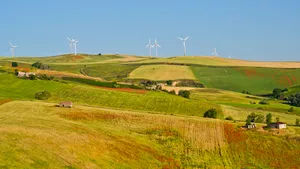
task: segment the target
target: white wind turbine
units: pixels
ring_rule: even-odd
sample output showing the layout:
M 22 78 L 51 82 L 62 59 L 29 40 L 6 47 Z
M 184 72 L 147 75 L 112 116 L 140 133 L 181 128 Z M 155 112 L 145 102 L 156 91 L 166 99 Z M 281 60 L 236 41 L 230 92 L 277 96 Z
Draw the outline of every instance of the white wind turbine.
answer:
M 211 54 L 214 56 L 218 56 L 216 48 L 214 48 L 214 52 Z
M 11 41 L 10 43 L 9 41 L 10 47 L 11 45 L 10 52 L 12 53 L 12 57 L 14 57 L 14 49 L 19 46 L 15 45 L 17 46 L 12 45 Z
M 149 44 L 145 47 L 148 48 L 149 48 L 149 55 L 152 56 L 152 48 L 155 46 L 151 44 L 151 39 L 149 37 Z
M 74 39 L 71 39 L 67 37 L 68 41 L 69 40 L 70 54 L 74 53 L 73 52 L 73 45 Z
M 80 42 L 75 39 L 72 39 L 74 47 L 74 51 L 75 53 L 73 54 L 77 55 L 77 43 Z
M 179 37 L 177 38 L 183 41 L 184 51 L 184 56 L 186 56 L 186 42 L 189 37 L 188 35 L 186 38 L 183 38 Z
M 161 46 L 157 43 L 157 39 L 155 37 L 155 42 L 153 46 L 156 48 L 156 58 L 158 55 L 158 47 L 161 48 Z

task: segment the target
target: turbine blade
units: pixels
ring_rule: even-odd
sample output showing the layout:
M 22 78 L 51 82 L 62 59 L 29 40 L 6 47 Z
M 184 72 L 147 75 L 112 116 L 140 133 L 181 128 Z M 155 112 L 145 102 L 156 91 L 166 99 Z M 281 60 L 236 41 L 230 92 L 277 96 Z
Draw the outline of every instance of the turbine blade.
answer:
M 66 38 L 70 41 L 72 40 L 68 37 Z
M 12 46 L 13 46 L 11 43 L 11 42 L 8 43 Z
M 183 41 L 184 39 L 179 37 L 177 38 Z
M 186 40 L 190 37 L 189 36 L 184 39 L 185 40 Z

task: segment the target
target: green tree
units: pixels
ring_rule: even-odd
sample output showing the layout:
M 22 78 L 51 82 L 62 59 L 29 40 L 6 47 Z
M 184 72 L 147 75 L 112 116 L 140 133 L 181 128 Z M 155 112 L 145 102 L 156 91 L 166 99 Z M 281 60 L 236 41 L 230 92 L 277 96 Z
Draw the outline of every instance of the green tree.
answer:
M 293 112 L 294 110 L 294 108 L 292 107 L 287 111 L 289 112 Z
M 251 114 L 247 116 L 247 120 L 249 120 L 251 122 L 255 122 L 255 120 L 257 116 L 255 113 L 251 113 Z
M 295 120 L 297 121 L 295 122 L 296 126 L 300 126 L 300 119 L 299 118 Z
M 18 63 L 16 62 L 12 62 L 12 67 L 18 67 Z
M 178 95 L 183 97 L 186 98 L 190 98 L 190 92 L 186 90 L 180 90 L 178 94 Z
M 265 119 L 264 115 L 258 115 L 255 120 L 256 123 L 263 123 Z
M 167 82 L 166 80 L 167 85 L 172 86 L 173 82 L 172 80 L 168 80 Z
M 218 113 L 216 109 L 211 109 L 209 110 L 204 113 L 204 117 L 209 118 L 217 118 Z
M 283 93 L 281 89 L 277 88 L 273 90 L 273 97 L 277 99 L 281 99 L 283 95 Z
M 280 118 L 278 117 L 276 117 L 276 122 L 280 122 Z
M 266 115 L 266 123 L 269 124 L 272 122 L 272 114 L 270 113 Z

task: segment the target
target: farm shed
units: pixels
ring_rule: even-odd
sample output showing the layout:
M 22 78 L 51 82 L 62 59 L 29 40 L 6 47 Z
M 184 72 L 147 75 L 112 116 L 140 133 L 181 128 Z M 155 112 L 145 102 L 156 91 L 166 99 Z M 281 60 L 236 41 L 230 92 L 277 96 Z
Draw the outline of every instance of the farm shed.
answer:
M 273 128 L 278 129 L 282 129 L 286 128 L 286 123 L 281 122 L 277 122 L 275 123 L 271 123 L 267 126 L 272 129 Z
M 71 107 L 73 107 L 73 103 L 68 101 L 64 102 L 59 103 L 59 107 L 73 108 Z

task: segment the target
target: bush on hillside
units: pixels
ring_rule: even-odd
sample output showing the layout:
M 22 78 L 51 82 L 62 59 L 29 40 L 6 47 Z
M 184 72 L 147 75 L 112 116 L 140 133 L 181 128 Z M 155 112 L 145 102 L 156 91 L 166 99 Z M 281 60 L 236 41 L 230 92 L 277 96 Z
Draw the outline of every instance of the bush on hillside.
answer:
M 292 105 L 293 106 L 295 106 L 300 107 L 300 93 L 298 93 L 294 95 L 292 93 L 292 95 L 288 97 L 288 103 Z
M 242 93 L 245 94 L 251 94 L 251 93 L 245 90 L 243 90 Z
M 12 62 L 12 67 L 18 67 L 18 63 L 16 62 Z
M 230 121 L 234 120 L 232 116 L 229 116 L 224 119 L 226 120 L 230 120 Z
M 178 95 L 183 97 L 186 98 L 190 98 L 190 92 L 186 90 L 180 90 L 178 94 Z
M 35 98 L 39 100 L 48 100 L 51 96 L 51 95 L 48 91 L 44 91 L 42 92 L 38 92 L 35 94 Z
M 217 110 L 215 109 L 211 109 L 209 110 L 204 113 L 204 117 L 209 118 L 217 118 L 218 114 Z
M 45 70 L 49 70 L 50 68 L 50 66 L 46 65 L 41 62 L 39 62 L 39 61 L 34 63 L 30 66 L 35 67 L 39 69 Z
M 37 79 L 35 75 L 31 74 L 29 76 L 30 81 L 31 80 L 36 80 Z
M 173 82 L 172 80 L 168 80 L 167 82 L 166 80 L 167 85 L 172 86 Z
M 293 112 L 294 111 L 294 107 L 292 107 L 287 111 L 289 112 Z
M 179 81 L 176 85 L 178 87 L 193 87 L 204 88 L 204 85 L 196 81 L 192 80 L 183 80 Z
M 277 88 L 273 90 L 273 97 L 277 99 L 282 99 L 284 97 L 283 90 L 279 89 L 281 88 Z
M 266 115 L 266 123 L 269 124 L 272 122 L 272 114 L 270 113 Z
M 269 104 L 268 100 L 264 99 L 265 100 L 262 100 L 258 103 L 264 105 L 268 105 Z
M 53 80 L 54 78 L 54 76 L 50 76 L 46 74 L 40 74 L 42 75 L 38 75 L 37 78 L 43 80 Z

